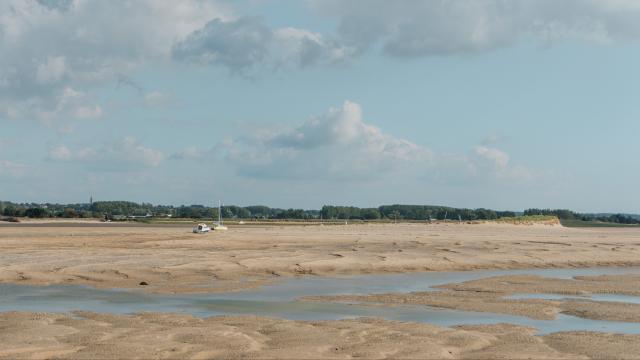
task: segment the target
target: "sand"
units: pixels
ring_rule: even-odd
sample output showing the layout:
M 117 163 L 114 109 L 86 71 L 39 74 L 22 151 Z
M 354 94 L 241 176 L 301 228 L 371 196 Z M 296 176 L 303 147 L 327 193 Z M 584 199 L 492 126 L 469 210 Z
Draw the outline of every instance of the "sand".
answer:
M 544 320 L 553 320 L 559 312 L 560 301 L 537 300 L 513 300 L 503 299 L 499 295 L 487 293 L 486 294 L 469 292 L 439 291 L 426 291 L 428 292 L 398 293 L 359 295 L 313 296 L 301 297 L 299 301 L 362 303 L 377 303 L 391 305 L 424 305 L 443 308 L 469 311 L 486 312 L 525 316 L 535 319 Z
M 189 227 L 171 226 L 162 227 L 64 226 L 57 224 L 23 224 L 16 227 L 0 227 L 0 282 L 38 285 L 53 284 L 82 284 L 105 288 L 137 288 L 152 292 L 183 293 L 238 290 L 293 276 L 308 275 L 328 276 L 371 273 L 460 270 L 640 265 L 640 229 L 570 229 L 552 225 L 466 224 L 389 224 L 333 226 L 245 226 L 205 235 L 192 234 Z M 183 314 L 139 314 L 132 316 L 89 313 L 63 314 L 0 312 L 0 359 L 31 358 L 307 358 L 440 358 L 444 359 L 517 358 L 563 359 L 606 358 L 640 359 L 640 335 L 568 332 L 536 337 L 534 329 L 507 324 L 448 328 L 416 323 L 405 323 L 373 319 L 353 319 L 337 321 L 296 321 L 252 316 L 197 318 Z M 613 276 L 575 279 L 588 285 L 582 287 L 562 281 L 531 278 L 501 281 L 486 279 L 453 286 L 431 293 L 371 295 L 386 297 L 388 303 L 414 303 L 481 311 L 503 312 L 545 319 L 563 312 L 585 317 L 612 319 L 619 318 L 636 319 L 640 311 L 634 304 L 610 305 L 577 301 L 507 300 L 504 295 L 517 290 L 518 282 L 526 280 L 526 287 L 539 292 L 552 292 L 562 288 L 575 292 L 613 292 L 636 295 L 638 279 Z
M 585 359 L 591 357 L 637 359 L 640 352 L 640 336 L 593 333 L 560 333 L 544 336 L 534 336 L 534 329 L 505 324 L 448 328 L 416 323 L 406 323 L 373 319 L 358 319 L 334 321 L 296 321 L 249 316 L 200 319 L 186 315 L 149 313 L 125 316 L 90 313 L 78 313 L 74 316 L 58 314 L 10 312 L 0 314 L 0 359 L 43 358 L 77 359 L 150 358 L 184 359 L 235 358 L 341 359 L 357 357 L 364 358 L 485 359 Z
M 640 230 L 619 228 L 577 229 L 551 225 L 467 224 L 389 224 L 310 226 L 248 226 L 233 228 L 226 232 L 215 232 L 204 235 L 192 234 L 189 227 L 111 227 L 107 224 L 102 227 L 39 227 L 34 226 L 0 227 L 0 282 L 35 284 L 82 284 L 105 288 L 137 288 L 142 281 L 150 285 L 143 288 L 153 292 L 206 292 L 235 290 L 256 286 L 285 277 L 304 275 L 331 275 L 399 272 L 559 267 L 616 266 L 640 265 Z
M 582 276 L 577 276 L 571 279 L 550 278 L 532 275 L 520 275 L 498 276 L 458 283 L 435 286 L 441 288 L 462 291 L 501 293 L 539 293 L 573 295 L 604 294 L 618 294 L 640 296 L 640 274 L 622 274 L 620 275 Z
M 640 322 L 640 304 L 609 301 L 591 301 L 586 298 L 582 299 L 547 300 L 543 299 L 510 299 L 505 296 L 518 293 L 540 293 L 578 295 L 593 293 L 625 294 L 638 295 L 638 275 L 628 275 L 602 276 L 579 276 L 573 279 L 559 279 L 528 275 L 499 276 L 458 283 L 435 286 L 445 290 L 437 291 L 357 295 L 315 296 L 302 297 L 301 301 L 367 302 L 394 305 L 402 304 L 425 305 L 450 309 L 518 315 L 540 320 L 551 320 L 556 318 L 557 314 L 562 313 L 589 319 L 632 322 Z

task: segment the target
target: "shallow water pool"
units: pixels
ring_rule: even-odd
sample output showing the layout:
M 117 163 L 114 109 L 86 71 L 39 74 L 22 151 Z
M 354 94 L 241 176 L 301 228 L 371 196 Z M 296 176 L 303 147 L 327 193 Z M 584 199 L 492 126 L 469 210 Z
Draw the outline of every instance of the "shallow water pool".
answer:
M 220 294 L 164 295 L 150 294 L 139 291 L 107 290 L 74 285 L 30 286 L 26 285 L 0 284 L 0 311 L 69 312 L 76 310 L 125 314 L 140 312 L 171 312 L 186 313 L 201 317 L 224 315 L 253 315 L 278 317 L 297 320 L 330 320 L 360 317 L 377 317 L 391 320 L 421 322 L 445 326 L 472 324 L 510 323 L 535 327 L 543 334 L 560 331 L 583 330 L 640 334 L 640 324 L 636 323 L 590 320 L 561 314 L 554 320 L 535 320 L 520 316 L 443 309 L 426 306 L 384 306 L 372 304 L 350 304 L 294 301 L 301 296 L 424 291 L 434 290 L 432 286 L 493 276 L 524 274 L 568 278 L 580 275 L 590 275 L 640 273 L 640 268 L 590 268 L 586 269 L 544 269 L 455 272 L 437 272 L 402 274 L 368 275 L 330 278 L 324 277 L 308 277 L 294 278 L 252 290 Z

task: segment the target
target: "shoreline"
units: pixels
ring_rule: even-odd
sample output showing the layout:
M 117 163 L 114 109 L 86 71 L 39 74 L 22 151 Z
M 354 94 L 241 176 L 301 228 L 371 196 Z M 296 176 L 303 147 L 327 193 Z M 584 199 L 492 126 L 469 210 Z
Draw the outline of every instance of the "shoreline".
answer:
M 421 305 L 446 309 L 523 316 L 536 320 L 555 320 L 559 313 L 592 320 L 615 321 L 640 323 L 640 293 L 638 286 L 640 275 L 636 273 L 623 275 L 574 276 L 570 279 L 532 275 L 503 275 L 486 277 L 460 282 L 455 282 L 432 286 L 433 290 L 410 292 L 373 293 L 362 295 L 325 295 L 300 297 L 298 301 L 379 304 L 384 306 Z M 606 300 L 593 300 L 588 295 L 622 295 L 633 296 L 637 302 L 630 302 Z M 565 298 L 511 298 L 512 295 L 531 294 L 565 295 Z M 586 296 L 581 300 L 577 295 Z
M 107 288 L 132 289 L 139 292 L 184 294 L 236 291 L 303 276 L 341 277 L 363 275 L 453 271 L 473 271 L 615 267 L 623 269 L 640 266 L 640 231 L 629 229 L 580 229 L 543 225 L 483 224 L 378 224 L 335 226 L 249 226 L 206 235 L 193 234 L 184 226 L 145 226 L 113 227 L 109 226 L 34 226 L 0 227 L 0 282 L 27 285 L 65 284 Z M 586 357 L 635 358 L 640 351 L 640 335 L 587 332 L 561 332 L 538 336 L 533 328 L 509 324 L 445 326 L 367 318 L 309 321 L 252 316 L 219 316 L 204 318 L 175 313 L 140 313 L 131 315 L 79 312 L 68 314 L 33 312 L 1 312 L 0 321 L 5 325 L 0 331 L 0 358 L 91 358 L 103 356 L 126 358 L 140 356 L 161 358 L 343 358 L 347 356 L 409 358 L 534 358 L 577 359 Z M 490 290 L 494 285 L 481 280 L 456 285 L 478 299 L 477 290 Z M 571 304 L 569 310 L 583 314 L 587 311 L 608 316 L 625 316 L 624 312 L 601 307 L 588 309 Z M 538 314 L 556 313 L 559 301 L 539 300 Z M 636 313 L 637 305 L 626 308 L 627 314 Z M 455 306 L 451 298 L 439 300 Z M 505 306 L 500 302 L 493 311 Z
M 0 340 L 3 344 L 0 354 L 0 358 L 103 358 L 106 354 L 110 358 L 148 357 L 177 359 L 188 358 L 290 358 L 337 359 L 349 356 L 368 358 L 437 358 L 441 359 L 520 358 L 574 359 L 603 358 L 636 359 L 640 349 L 640 335 L 611 334 L 596 332 L 561 332 L 540 336 L 534 334 L 535 330 L 528 327 L 507 324 L 458 326 L 449 328 L 440 326 L 366 318 L 320 321 L 303 321 L 251 316 L 226 316 L 201 319 L 182 314 L 145 313 L 130 315 L 114 315 L 86 312 L 70 314 L 10 312 L 0 314 L 0 320 L 4 325 L 0 331 Z M 32 337 L 35 331 L 39 337 Z
M 20 279 L 12 280 L 0 279 L 0 284 L 34 286 L 55 286 L 60 285 L 83 286 L 96 289 L 111 290 L 139 291 L 145 293 L 162 295 L 167 294 L 182 294 L 187 295 L 232 293 L 256 289 L 264 286 L 268 286 L 295 279 L 302 279 L 306 277 L 332 279 L 341 279 L 362 276 L 375 276 L 411 274 L 425 274 L 457 272 L 506 271 L 512 270 L 525 271 L 546 270 L 616 268 L 620 269 L 640 267 L 640 261 L 634 262 L 613 263 L 609 262 L 599 262 L 592 264 L 581 263 L 577 264 L 570 263 L 564 264 L 551 264 L 547 266 L 527 266 L 527 264 L 520 264 L 516 265 L 506 264 L 494 267 L 469 267 L 445 269 L 419 269 L 391 271 L 386 270 L 382 271 L 350 272 L 315 274 L 316 273 L 278 275 L 274 277 L 264 278 L 249 277 L 232 280 L 224 280 L 216 287 L 207 287 L 206 283 L 194 283 L 189 287 L 178 290 L 172 289 L 158 288 L 151 285 L 133 285 L 126 287 L 112 286 L 118 282 L 97 282 L 87 278 L 85 282 L 76 280 L 63 282 L 49 281 L 33 281 L 29 279 Z
M 545 225 L 532 226 L 503 224 L 461 225 L 439 224 L 369 224 L 341 226 L 251 226 L 203 235 L 193 234 L 183 227 L 44 227 L 0 227 L 0 282 L 37 285 L 58 284 L 82 284 L 102 288 L 140 289 L 158 293 L 195 293 L 222 292 L 248 289 L 281 280 L 303 275 L 335 277 L 372 274 L 521 269 L 607 267 L 640 267 L 640 232 L 629 229 L 574 229 Z

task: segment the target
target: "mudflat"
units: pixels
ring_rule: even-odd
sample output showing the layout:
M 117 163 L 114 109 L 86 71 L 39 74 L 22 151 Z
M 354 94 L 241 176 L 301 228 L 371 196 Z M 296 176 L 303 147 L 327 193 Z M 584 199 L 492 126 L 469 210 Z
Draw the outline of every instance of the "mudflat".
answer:
M 560 313 L 597 320 L 640 322 L 640 304 L 611 301 L 592 301 L 588 299 L 571 298 L 554 300 L 540 299 L 511 299 L 506 296 L 518 293 L 578 294 L 587 295 L 593 293 L 638 295 L 638 275 L 578 276 L 572 279 L 560 279 L 526 275 L 516 275 L 514 276 L 498 276 L 459 283 L 439 285 L 442 291 L 356 295 L 314 296 L 303 297 L 300 301 L 314 301 L 367 302 L 394 305 L 410 304 L 432 306 L 451 309 L 519 315 L 541 320 L 552 320 Z
M 640 266 L 640 230 L 633 228 L 565 228 L 558 225 L 464 224 L 443 224 L 382 224 L 314 226 L 244 226 L 204 235 L 192 234 L 190 227 L 110 227 L 108 223 L 103 226 L 85 227 L 30 226 L 0 227 L 0 282 L 35 284 L 82 284 L 106 288 L 143 288 L 148 291 L 169 293 L 226 291 L 254 287 L 280 278 L 301 275 L 332 275 L 398 272 L 564 267 L 613 266 Z
M 22 226 L 0 227 L 0 282 L 31 284 L 80 284 L 106 288 L 137 288 L 160 293 L 188 293 L 238 290 L 293 276 L 328 276 L 371 273 L 462 270 L 640 265 L 640 230 L 629 228 L 572 229 L 554 225 L 485 224 L 386 224 L 311 226 L 246 226 L 204 235 L 192 234 L 190 227 L 129 227 L 94 224 L 90 226 Z M 638 359 L 640 352 L 640 336 L 591 332 L 562 332 L 537 337 L 535 329 L 508 324 L 447 327 L 364 318 L 333 321 L 300 321 L 254 316 L 227 316 L 204 318 L 172 313 L 147 313 L 128 316 L 82 312 L 71 314 L 0 312 L 0 358 L 289 358 L 441 358 L 445 359 L 516 358 L 567 359 L 602 358 Z M 585 317 L 637 321 L 640 305 L 584 301 L 516 300 L 503 297 L 511 293 L 525 292 L 578 294 L 597 292 L 637 295 L 638 276 L 622 275 L 552 279 L 521 275 L 477 280 L 442 286 L 442 290 L 408 294 L 371 294 L 349 300 L 415 304 L 523 315 L 546 320 L 563 312 Z M 323 297 L 322 301 L 348 299 Z
M 330 321 L 296 321 L 252 316 L 218 317 L 202 319 L 182 314 L 166 314 L 148 313 L 129 316 L 90 313 L 62 314 L 8 312 L 0 314 L 0 359 L 39 358 L 81 359 L 128 358 L 165 358 L 169 359 L 246 358 L 336 359 L 356 357 L 368 358 L 475 359 L 507 358 L 512 359 L 576 359 L 601 358 L 637 359 L 640 352 L 640 336 L 589 332 L 581 333 L 566 332 L 536 337 L 534 329 L 506 324 L 446 328 L 424 324 L 398 322 L 375 319 L 361 319 Z

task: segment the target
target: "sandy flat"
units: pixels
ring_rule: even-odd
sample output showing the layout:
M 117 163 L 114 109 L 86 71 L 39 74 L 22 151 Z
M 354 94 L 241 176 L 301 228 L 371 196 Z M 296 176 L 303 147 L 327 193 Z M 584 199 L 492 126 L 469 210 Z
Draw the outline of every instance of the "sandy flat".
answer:
M 435 287 L 460 291 L 466 291 L 500 293 L 539 293 L 573 295 L 600 294 L 618 294 L 640 296 L 640 275 L 634 274 L 624 274 L 620 275 L 580 276 L 570 279 L 553 278 L 530 275 L 520 275 L 498 276 L 451 284 L 440 285 Z
M 38 227 L 34 226 L 0 227 L 0 282 L 38 284 L 83 284 L 101 287 L 141 288 L 153 292 L 203 292 L 241 289 L 292 276 L 543 267 L 628 266 L 640 265 L 640 229 L 572 229 L 548 225 L 479 224 L 475 225 L 378 224 L 337 226 L 247 226 L 205 235 L 192 234 L 189 227 Z M 0 358 L 240 358 L 469 358 L 540 358 L 545 359 L 606 358 L 640 358 L 640 336 L 593 333 L 562 333 L 536 337 L 533 329 L 507 324 L 448 328 L 416 323 L 405 323 L 372 319 L 356 319 L 336 321 L 298 321 L 250 316 L 201 319 L 181 314 L 141 314 L 130 316 L 88 313 L 68 314 L 24 313 L 0 313 Z M 520 281 L 539 292 L 552 292 L 560 288 L 575 292 L 594 291 L 636 294 L 638 279 L 610 276 L 575 278 L 587 285 L 581 288 L 562 281 L 534 278 L 493 281 L 487 279 L 457 285 L 471 288 L 447 288 L 427 294 L 386 294 L 389 303 L 414 303 L 473 310 L 513 313 L 542 319 L 551 318 L 562 312 L 593 318 L 633 317 L 640 313 L 632 303 L 613 308 L 604 304 L 585 306 L 583 302 L 538 300 L 507 300 L 504 295 L 516 290 Z
M 538 300 L 515 300 L 503 299 L 500 295 L 489 293 L 479 293 L 459 291 L 429 291 L 425 292 L 354 295 L 310 296 L 300 298 L 299 301 L 305 301 L 361 303 L 376 303 L 392 305 L 424 305 L 443 308 L 469 311 L 497 313 L 524 316 L 541 320 L 553 320 L 560 311 L 560 301 Z
M 367 225 L 317 226 L 247 226 L 204 235 L 192 234 L 189 227 L 28 227 L 0 227 L 0 282 L 36 284 L 86 284 L 99 287 L 138 288 L 143 281 L 149 284 L 146 289 L 157 292 L 187 292 L 222 291 L 256 286 L 265 282 L 302 274 L 327 275 L 397 272 L 520 268 L 537 267 L 579 267 L 605 265 L 640 265 L 640 229 L 576 229 L 550 225 L 466 224 L 371 224 Z
M 0 314 L 0 359 L 41 358 L 83 359 L 128 358 L 206 359 L 211 358 L 283 358 L 295 359 L 396 358 L 445 359 L 529 359 L 585 359 L 591 357 L 637 359 L 640 353 L 640 336 L 593 333 L 559 333 L 546 336 L 535 336 L 532 328 L 503 324 L 449 328 L 413 323 L 406 323 L 373 319 L 358 319 L 334 321 L 296 321 L 249 316 L 200 319 L 186 315 L 145 313 L 133 316 L 123 316 L 89 313 L 79 313 L 74 316 L 58 314 L 12 312 Z
M 589 319 L 631 322 L 640 322 L 640 304 L 609 301 L 593 301 L 586 298 L 577 300 L 573 298 L 555 300 L 539 299 L 510 299 L 505 296 L 518 293 L 540 293 L 576 295 L 593 293 L 638 295 L 638 275 L 627 275 L 603 276 L 580 276 L 573 279 L 559 279 L 528 275 L 497 276 L 458 283 L 435 286 L 444 290 L 436 291 L 357 295 L 313 296 L 303 297 L 300 301 L 314 301 L 365 302 L 395 305 L 401 304 L 424 305 L 450 309 L 518 315 L 541 320 L 551 320 L 556 318 L 557 314 L 562 313 Z
M 578 359 L 599 358 L 640 359 L 640 336 L 589 332 L 566 332 L 537 337 L 531 328 L 506 324 L 463 326 L 448 328 L 416 323 L 406 323 L 373 319 L 356 319 L 333 321 L 296 321 L 252 316 L 218 317 L 202 319 L 182 314 L 164 314 L 148 313 L 129 316 L 89 313 L 63 314 L 0 312 L 0 359 L 41 359 L 50 358 L 73 359 L 154 358 L 179 359 L 243 358 L 280 359 L 343 359 L 356 357 L 371 359 L 383 358 L 436 359 Z

